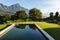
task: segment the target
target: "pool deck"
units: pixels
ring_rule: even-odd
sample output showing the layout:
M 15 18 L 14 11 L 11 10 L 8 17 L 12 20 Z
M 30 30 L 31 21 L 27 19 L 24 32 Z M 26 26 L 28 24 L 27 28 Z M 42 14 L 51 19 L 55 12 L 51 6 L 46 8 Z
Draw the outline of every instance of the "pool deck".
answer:
M 1 37 L 9 31 L 16 25 L 14 24 L 12 24 L 12 25 L 8 27 L 1 31 L 0 32 L 0 37 Z

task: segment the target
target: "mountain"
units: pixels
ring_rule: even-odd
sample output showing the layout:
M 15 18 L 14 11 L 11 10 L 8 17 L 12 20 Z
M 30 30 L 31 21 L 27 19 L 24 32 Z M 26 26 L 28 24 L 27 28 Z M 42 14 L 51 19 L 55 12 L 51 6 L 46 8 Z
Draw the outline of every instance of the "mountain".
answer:
M 0 3 L 0 13 L 11 13 L 8 6 L 4 5 Z
M 12 5 L 9 7 L 11 11 L 11 12 L 15 13 L 16 11 L 23 10 L 27 11 L 29 10 L 23 7 L 21 7 L 18 3 L 13 5 Z
M 20 6 L 18 3 L 10 6 L 7 6 L 0 3 L 0 13 L 6 14 L 7 13 L 11 13 L 12 14 L 16 13 L 16 12 L 21 10 L 25 10 L 28 15 L 29 10 L 28 12 L 28 9 L 25 8 Z

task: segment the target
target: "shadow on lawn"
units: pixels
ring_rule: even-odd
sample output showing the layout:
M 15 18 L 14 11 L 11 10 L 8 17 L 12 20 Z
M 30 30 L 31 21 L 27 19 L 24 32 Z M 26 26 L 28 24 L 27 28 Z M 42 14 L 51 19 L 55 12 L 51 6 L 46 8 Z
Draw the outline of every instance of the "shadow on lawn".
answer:
M 43 29 L 48 32 L 47 33 L 51 35 L 55 40 L 60 40 L 60 28 L 47 28 L 49 29 Z

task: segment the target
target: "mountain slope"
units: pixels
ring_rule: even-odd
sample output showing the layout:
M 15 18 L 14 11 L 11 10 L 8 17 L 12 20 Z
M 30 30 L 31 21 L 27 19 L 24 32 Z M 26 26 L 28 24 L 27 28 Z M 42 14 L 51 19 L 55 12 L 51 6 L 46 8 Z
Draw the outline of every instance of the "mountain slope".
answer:
M 0 13 L 6 14 L 7 13 L 11 13 L 12 14 L 16 13 L 16 12 L 21 10 L 25 10 L 28 15 L 29 10 L 28 12 L 28 9 L 25 8 L 20 6 L 18 3 L 10 6 L 7 6 L 0 3 Z

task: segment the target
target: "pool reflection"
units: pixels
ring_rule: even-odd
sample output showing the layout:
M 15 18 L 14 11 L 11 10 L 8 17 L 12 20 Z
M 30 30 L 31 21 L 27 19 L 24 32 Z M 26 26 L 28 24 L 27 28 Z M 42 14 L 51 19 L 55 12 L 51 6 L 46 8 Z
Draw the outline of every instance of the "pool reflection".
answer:
M 30 28 L 34 30 L 36 30 L 36 26 L 33 24 L 34 25 L 29 24 L 31 25 L 26 24 L 20 24 L 15 26 L 16 28 L 25 29 L 26 26 L 28 25 L 29 27 Z

